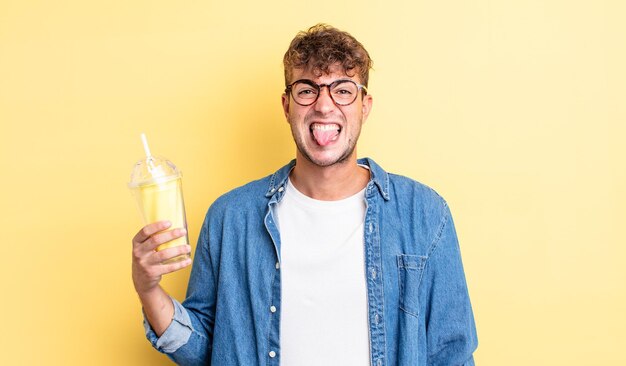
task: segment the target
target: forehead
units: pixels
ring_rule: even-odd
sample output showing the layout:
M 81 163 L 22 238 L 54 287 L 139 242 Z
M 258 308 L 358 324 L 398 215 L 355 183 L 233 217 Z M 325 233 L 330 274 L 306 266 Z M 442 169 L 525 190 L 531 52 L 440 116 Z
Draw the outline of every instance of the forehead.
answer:
M 308 79 L 320 83 L 324 83 L 331 82 L 338 79 L 350 79 L 360 83 L 361 81 L 357 71 L 353 69 L 348 75 L 343 69 L 342 65 L 338 64 L 329 67 L 328 73 L 324 73 L 317 69 L 311 67 L 301 68 L 291 68 L 291 82 L 301 79 Z

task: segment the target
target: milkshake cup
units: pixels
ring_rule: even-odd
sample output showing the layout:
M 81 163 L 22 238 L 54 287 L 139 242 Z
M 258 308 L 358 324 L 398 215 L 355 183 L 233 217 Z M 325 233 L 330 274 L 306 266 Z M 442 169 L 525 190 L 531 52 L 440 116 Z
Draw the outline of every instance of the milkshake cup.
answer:
M 146 158 L 138 161 L 133 168 L 130 181 L 128 185 L 137 203 L 144 225 L 163 220 L 171 221 L 170 229 L 183 228 L 187 229 L 185 210 L 182 191 L 182 174 L 173 163 L 165 158 L 151 155 L 144 133 L 142 135 Z M 181 245 L 189 245 L 188 234 L 163 244 L 157 247 L 157 251 Z M 189 258 L 189 254 L 184 254 L 163 262 L 165 264 L 182 260 Z

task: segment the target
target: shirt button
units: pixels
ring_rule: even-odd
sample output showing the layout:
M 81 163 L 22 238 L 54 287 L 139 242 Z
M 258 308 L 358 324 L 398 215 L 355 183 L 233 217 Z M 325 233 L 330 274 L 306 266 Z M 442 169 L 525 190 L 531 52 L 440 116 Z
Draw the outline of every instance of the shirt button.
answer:
M 370 233 L 373 232 L 373 226 L 371 222 L 369 225 L 369 231 Z
M 273 188 L 269 191 L 273 193 L 274 191 L 275 193 L 275 190 L 277 189 Z
M 280 263 L 278 262 L 276 262 L 275 267 L 277 269 L 281 268 L 280 267 Z
M 376 314 L 374 319 L 375 323 L 376 324 L 378 325 L 380 320 L 378 314 Z
M 271 312 L 274 313 L 276 312 L 276 307 L 275 306 L 271 306 L 270 309 Z
M 374 267 L 373 269 L 372 267 L 371 272 L 372 279 L 376 279 L 377 275 L 376 269 Z
M 278 192 L 283 192 L 284 190 L 285 189 L 281 186 L 280 188 L 279 186 Z
M 273 358 L 277 355 L 276 354 L 274 351 L 270 351 L 269 354 L 270 357 Z
M 379 359 L 377 361 L 377 366 L 382 366 L 382 361 L 383 360 Z

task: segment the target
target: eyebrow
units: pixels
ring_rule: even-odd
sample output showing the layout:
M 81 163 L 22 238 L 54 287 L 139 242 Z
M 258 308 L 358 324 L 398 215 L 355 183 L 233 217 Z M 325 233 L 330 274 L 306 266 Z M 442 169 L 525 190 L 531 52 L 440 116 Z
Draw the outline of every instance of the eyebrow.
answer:
M 348 81 L 353 82 L 360 85 L 360 83 L 359 83 L 355 80 L 347 78 L 339 78 L 341 79 L 336 79 L 328 83 L 317 83 L 313 80 L 309 79 L 299 79 L 290 84 L 291 85 L 297 82 L 309 82 L 315 84 L 319 86 L 324 85 L 329 85 L 334 83 L 338 81 Z

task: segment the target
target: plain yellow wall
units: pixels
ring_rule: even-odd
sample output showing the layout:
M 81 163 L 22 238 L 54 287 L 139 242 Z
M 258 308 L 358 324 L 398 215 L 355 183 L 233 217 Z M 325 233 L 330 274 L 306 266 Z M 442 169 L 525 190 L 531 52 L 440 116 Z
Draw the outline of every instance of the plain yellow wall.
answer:
M 143 155 L 138 134 L 147 132 L 153 151 L 171 158 L 183 171 L 190 237 L 194 245 L 206 209 L 219 194 L 271 172 L 293 157 L 295 150 L 279 104 L 283 88 L 281 57 L 295 32 L 324 21 L 351 32 L 366 45 L 375 62 L 369 89 L 374 98 L 374 110 L 362 133 L 359 156 L 372 156 L 388 170 L 410 176 L 437 189 L 451 204 L 458 231 L 481 343 L 475 357 L 479 365 L 625 365 L 626 336 L 626 166 L 625 162 L 626 8 L 623 1 L 512 1 L 268 1 L 0 1 L 0 148 L 2 239 L 0 363 L 10 365 L 169 365 L 169 360 L 151 349 L 143 334 L 140 306 L 132 287 L 130 269 L 130 240 L 140 225 L 139 215 L 126 185 L 133 163 Z M 162 284 L 177 298 L 183 299 L 189 270 L 166 277 Z

